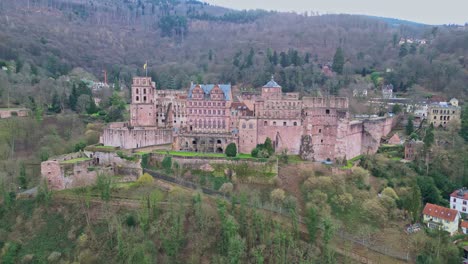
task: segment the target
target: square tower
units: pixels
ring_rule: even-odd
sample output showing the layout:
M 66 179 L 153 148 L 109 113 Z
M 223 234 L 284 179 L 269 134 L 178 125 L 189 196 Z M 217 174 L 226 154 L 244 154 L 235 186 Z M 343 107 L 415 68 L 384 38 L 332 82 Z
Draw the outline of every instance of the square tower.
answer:
M 137 127 L 144 126 L 157 126 L 157 122 L 156 107 L 154 103 L 154 96 L 156 88 L 150 77 L 134 77 L 132 85 L 132 100 L 130 110 L 130 116 L 131 114 L 130 122 L 131 126 Z

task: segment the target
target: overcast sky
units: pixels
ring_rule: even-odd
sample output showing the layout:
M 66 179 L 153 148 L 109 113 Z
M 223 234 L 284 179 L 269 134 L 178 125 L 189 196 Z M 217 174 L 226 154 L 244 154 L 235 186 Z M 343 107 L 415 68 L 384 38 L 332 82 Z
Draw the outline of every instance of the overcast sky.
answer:
M 321 14 L 332 13 L 361 14 L 387 17 L 403 19 L 428 24 L 465 24 L 468 20 L 468 0 L 204 0 L 208 3 L 237 9 L 262 9 L 284 11 L 295 11 L 299 12 L 310 11 L 318 12 Z

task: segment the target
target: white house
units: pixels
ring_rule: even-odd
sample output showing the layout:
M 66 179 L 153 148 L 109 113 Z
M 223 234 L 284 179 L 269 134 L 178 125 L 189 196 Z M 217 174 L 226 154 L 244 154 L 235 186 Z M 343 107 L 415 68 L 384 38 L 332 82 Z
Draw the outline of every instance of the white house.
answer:
M 468 234 L 468 221 L 463 221 L 462 219 L 461 226 L 463 234 Z
M 464 187 L 460 189 L 453 192 L 450 196 L 450 208 L 456 210 L 461 213 L 468 213 L 468 189 Z
M 423 222 L 426 223 L 429 228 L 435 228 L 440 229 L 446 231 L 450 233 L 450 235 L 454 235 L 458 231 L 458 227 L 460 218 L 460 213 L 456 210 L 428 203 L 427 203 L 423 211 Z

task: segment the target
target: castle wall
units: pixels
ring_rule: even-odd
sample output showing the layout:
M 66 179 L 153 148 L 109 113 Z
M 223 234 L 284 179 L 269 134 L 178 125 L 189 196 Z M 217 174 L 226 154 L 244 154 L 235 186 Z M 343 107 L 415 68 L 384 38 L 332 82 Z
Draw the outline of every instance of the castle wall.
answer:
M 104 130 L 102 138 L 102 143 L 107 146 L 120 147 L 126 149 L 131 149 L 148 146 L 160 145 L 167 144 L 171 144 L 173 137 L 173 133 L 172 129 L 159 129 L 156 127 L 147 128 L 141 127 L 136 127 L 132 129 L 125 127 L 117 127 L 113 128 L 109 127 Z
M 97 171 L 91 170 L 90 171 L 90 167 L 92 167 L 92 160 L 79 162 L 71 164 L 63 164 L 56 160 L 49 160 L 41 163 L 41 173 L 42 177 L 46 179 L 48 184 L 48 187 L 53 190 L 60 190 L 64 189 L 80 187 L 94 184 L 96 180 L 97 176 Z
M 276 152 L 279 152 L 284 149 L 287 149 L 289 154 L 299 154 L 301 142 L 302 131 L 301 120 L 299 119 L 258 119 L 258 129 L 257 142 L 260 144 L 265 143 L 264 142 L 268 136 L 271 139 Z M 239 139 L 242 140 L 242 137 Z
M 130 107 L 130 111 L 131 115 L 130 122 L 132 126 L 145 126 L 149 127 L 157 125 L 156 120 L 156 107 L 152 104 L 132 104 Z
M 345 139 L 343 143 L 345 147 L 346 152 L 345 150 L 344 155 L 340 152 L 339 158 L 343 158 L 350 159 L 360 155 L 363 154 L 362 142 L 363 128 L 363 123 L 359 121 L 353 121 L 355 122 L 350 122 L 347 127 L 347 133 Z
M 255 148 L 257 144 L 264 143 L 262 142 L 258 142 L 258 119 L 251 117 L 240 117 L 239 120 L 239 146 L 238 153 L 245 153 L 249 154 Z

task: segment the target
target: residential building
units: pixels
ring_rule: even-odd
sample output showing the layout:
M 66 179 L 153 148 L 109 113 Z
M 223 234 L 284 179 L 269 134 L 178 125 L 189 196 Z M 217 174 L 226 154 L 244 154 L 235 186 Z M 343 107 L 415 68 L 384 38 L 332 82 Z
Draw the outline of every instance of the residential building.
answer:
M 393 88 L 394 88 L 392 84 L 388 84 L 390 85 L 384 85 L 382 88 L 382 98 L 385 99 L 392 99 L 393 97 Z
M 422 141 L 411 139 L 405 143 L 405 160 L 409 160 L 410 161 L 415 160 L 415 159 L 421 152 L 424 145 L 424 142 Z
M 430 104 L 428 108 L 428 122 L 435 127 L 447 127 L 448 124 L 453 123 L 459 123 L 460 121 L 461 109 L 458 105 L 458 100 L 454 98 L 449 102 L 442 102 Z
M 454 235 L 458 231 L 458 227 L 460 218 L 460 213 L 456 210 L 428 203 L 427 203 L 423 211 L 423 222 L 426 223 L 429 228 L 434 229 L 440 229 L 446 231 L 450 233 L 450 235 Z
M 468 189 L 464 187 L 462 188 L 457 190 L 451 193 L 450 198 L 450 208 L 451 208 L 460 212 L 461 213 L 468 213 Z

